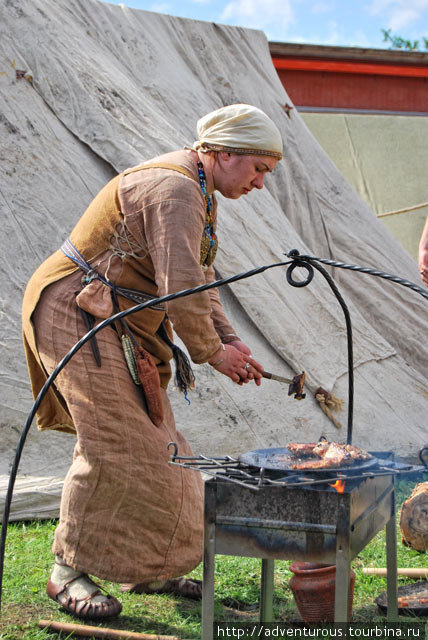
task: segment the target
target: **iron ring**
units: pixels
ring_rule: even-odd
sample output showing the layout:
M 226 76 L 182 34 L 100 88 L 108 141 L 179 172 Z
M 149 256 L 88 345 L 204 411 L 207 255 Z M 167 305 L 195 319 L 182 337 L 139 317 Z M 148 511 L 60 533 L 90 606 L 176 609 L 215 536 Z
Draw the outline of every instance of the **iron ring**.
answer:
M 314 276 L 314 269 L 310 263 L 296 260 L 289 266 L 286 272 L 286 277 L 287 281 L 291 286 L 298 287 L 303 287 L 309 284 L 312 280 Z M 292 275 L 295 268 L 302 267 L 307 270 L 307 276 L 305 280 L 301 281 L 297 281 L 293 279 Z

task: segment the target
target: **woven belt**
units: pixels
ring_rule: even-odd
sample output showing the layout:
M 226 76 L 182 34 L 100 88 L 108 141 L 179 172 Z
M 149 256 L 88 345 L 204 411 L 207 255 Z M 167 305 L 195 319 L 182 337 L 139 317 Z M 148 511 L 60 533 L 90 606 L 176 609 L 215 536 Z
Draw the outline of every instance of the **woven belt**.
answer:
M 92 280 L 97 279 L 121 296 L 126 298 L 138 304 L 144 303 L 156 299 L 156 297 L 139 290 L 122 287 L 116 285 L 108 280 L 93 268 L 86 260 L 83 256 L 71 242 L 68 237 L 61 247 L 61 251 L 81 269 L 86 274 L 85 283 L 89 284 Z M 166 307 L 161 304 L 155 304 L 151 308 L 159 310 L 166 311 Z
M 87 275 L 84 279 L 86 284 L 90 283 L 93 279 L 98 279 L 111 289 L 112 293 L 113 304 L 118 308 L 116 297 L 117 294 L 139 304 L 155 299 L 156 297 L 138 290 L 117 286 L 109 281 L 95 270 L 86 260 L 68 238 L 61 247 L 61 251 L 81 269 Z M 191 366 L 186 354 L 176 345 L 169 338 L 164 322 L 167 316 L 165 316 L 156 333 L 172 350 L 173 357 L 176 365 L 175 380 L 175 384 L 184 394 L 186 401 L 190 404 L 187 394 L 188 389 L 193 388 L 195 379 Z M 95 336 L 90 339 L 93 354 L 98 366 L 101 366 L 101 360 Z M 81 311 L 87 329 L 92 328 L 93 318 L 82 309 Z M 150 308 L 166 311 L 166 307 L 161 304 L 156 304 Z M 126 327 L 127 332 L 132 334 L 123 317 L 120 322 Z

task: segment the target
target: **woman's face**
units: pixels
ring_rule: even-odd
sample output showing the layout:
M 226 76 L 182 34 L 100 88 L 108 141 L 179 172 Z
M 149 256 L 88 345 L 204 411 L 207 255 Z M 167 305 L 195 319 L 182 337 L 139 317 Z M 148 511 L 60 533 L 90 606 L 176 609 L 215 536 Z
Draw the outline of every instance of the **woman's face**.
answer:
M 212 176 L 213 176 L 214 188 L 227 198 L 236 199 L 250 192 L 253 188 L 262 189 L 264 181 L 265 175 L 269 172 L 273 171 L 277 163 L 277 159 L 271 156 L 259 155 L 245 155 L 223 152 L 219 152 L 213 167 Z

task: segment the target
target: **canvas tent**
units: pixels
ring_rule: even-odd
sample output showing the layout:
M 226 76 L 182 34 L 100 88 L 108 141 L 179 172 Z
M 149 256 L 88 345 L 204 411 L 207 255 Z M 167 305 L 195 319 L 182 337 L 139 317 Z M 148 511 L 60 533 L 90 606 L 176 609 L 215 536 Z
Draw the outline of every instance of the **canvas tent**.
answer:
M 428 213 L 428 183 L 426 176 L 428 161 L 428 115 L 342 113 L 308 112 L 303 108 L 300 112 L 305 123 L 339 170 L 414 259 L 417 260 L 418 244 Z
M 0 6 L 0 159 L 2 175 L 0 202 L 3 232 L 0 241 L 2 300 L 0 355 L 1 488 L 3 493 L 20 430 L 32 403 L 20 335 L 20 305 L 26 281 L 39 263 L 60 245 L 97 191 L 117 172 L 160 153 L 194 142 L 197 117 L 219 106 L 239 102 L 254 104 L 267 112 L 280 128 L 285 144 L 285 157 L 261 191 L 235 201 L 220 200 L 218 275 L 223 277 L 284 259 L 284 253 L 295 247 L 304 253 L 374 267 L 418 282 L 417 266 L 335 167 L 294 109 L 288 116 L 282 106 L 290 102 L 272 66 L 267 40 L 262 32 L 182 19 L 102 3 L 97 0 L 10 0 Z M 343 441 L 346 436 L 346 403 L 340 418 L 344 425 L 340 432 L 320 410 L 312 395 L 319 384 L 342 399 L 347 397 L 346 331 L 340 307 L 323 278 L 317 275 L 309 287 L 292 289 L 286 282 L 284 269 L 276 268 L 220 291 L 233 326 L 268 370 L 287 375 L 307 371 L 307 398 L 299 403 L 287 397 L 283 386 L 266 380 L 259 390 L 252 385 L 239 387 L 206 365 L 196 367 L 197 383 L 190 408 L 173 388 L 170 392 L 177 422 L 197 453 L 232 455 L 263 446 L 280 446 L 289 441 L 312 441 L 320 436 Z M 426 441 L 426 416 L 428 407 L 427 346 L 427 301 L 409 289 L 369 276 L 333 268 L 333 276 L 350 309 L 354 329 L 355 381 L 354 443 L 366 448 L 394 450 L 399 456 L 414 458 Z M 74 437 L 63 434 L 39 433 L 33 426 L 23 455 L 12 510 L 13 518 L 57 515 L 62 479 L 71 459 Z

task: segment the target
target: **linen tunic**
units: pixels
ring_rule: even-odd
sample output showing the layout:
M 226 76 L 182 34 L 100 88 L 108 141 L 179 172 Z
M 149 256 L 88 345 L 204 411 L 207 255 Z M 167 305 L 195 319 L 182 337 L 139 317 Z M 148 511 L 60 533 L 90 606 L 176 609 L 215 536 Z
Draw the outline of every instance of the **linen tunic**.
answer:
M 114 581 L 136 582 L 174 577 L 188 572 L 200 562 L 202 549 L 202 482 L 199 474 L 169 464 L 168 441 L 177 442 L 180 455 L 192 455 L 190 447 L 176 427 L 165 389 L 170 377 L 171 348 L 155 333 L 166 315 L 162 310 L 147 309 L 127 317 L 127 321 L 138 341 L 153 355 L 160 374 L 164 415 L 163 423 L 158 428 L 150 420 L 138 389 L 132 382 L 116 331 L 110 326 L 97 333 L 102 367 L 97 367 L 88 342 L 81 348 L 57 377 L 54 387 L 41 404 L 38 414 L 38 427 L 77 432 L 77 441 L 72 465 L 65 480 L 61 504 L 60 522 L 56 531 L 53 551 L 75 569 Z M 113 179 L 95 198 L 70 235 L 71 241 L 91 265 L 117 285 L 160 296 L 214 280 L 213 266 L 204 272 L 200 265 L 200 245 L 206 217 L 205 201 L 200 188 L 195 160 L 191 152 L 182 151 L 164 155 L 150 162 L 174 167 L 131 169 Z M 97 279 L 81 289 L 81 271 L 59 250 L 41 265 L 28 284 L 23 303 L 23 333 L 33 391 L 36 395 L 58 362 L 86 332 L 78 306 L 85 309 L 99 321 L 113 314 L 109 288 Z M 223 312 L 217 290 L 212 290 L 167 303 L 167 314 L 195 364 L 208 361 L 220 347 L 221 337 L 234 332 Z M 120 309 L 135 306 L 133 302 L 118 296 Z

